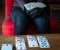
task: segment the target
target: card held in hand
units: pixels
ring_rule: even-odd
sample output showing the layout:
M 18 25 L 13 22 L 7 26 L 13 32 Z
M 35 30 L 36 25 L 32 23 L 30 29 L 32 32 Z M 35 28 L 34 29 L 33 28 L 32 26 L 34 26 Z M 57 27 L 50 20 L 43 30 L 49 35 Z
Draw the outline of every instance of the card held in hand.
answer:
M 23 6 L 27 9 L 25 10 L 31 10 L 35 8 L 45 8 L 46 6 L 44 3 L 40 2 L 30 2 L 32 3 L 28 3 Z

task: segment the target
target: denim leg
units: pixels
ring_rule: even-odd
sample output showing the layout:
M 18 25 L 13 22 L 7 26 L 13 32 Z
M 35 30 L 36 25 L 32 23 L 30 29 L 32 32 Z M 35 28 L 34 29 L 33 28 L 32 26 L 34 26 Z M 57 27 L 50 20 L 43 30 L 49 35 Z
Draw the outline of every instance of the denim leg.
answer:
M 33 19 L 38 33 L 40 34 L 41 33 L 50 33 L 50 22 L 49 18 L 45 17 L 37 17 L 39 18 L 35 18 Z
M 10 16 L 11 19 L 14 23 L 14 35 L 19 35 L 23 33 L 24 35 L 26 33 L 27 27 L 27 22 L 28 24 L 27 19 L 27 18 L 23 11 L 19 8 L 18 7 L 14 7 L 11 9 Z

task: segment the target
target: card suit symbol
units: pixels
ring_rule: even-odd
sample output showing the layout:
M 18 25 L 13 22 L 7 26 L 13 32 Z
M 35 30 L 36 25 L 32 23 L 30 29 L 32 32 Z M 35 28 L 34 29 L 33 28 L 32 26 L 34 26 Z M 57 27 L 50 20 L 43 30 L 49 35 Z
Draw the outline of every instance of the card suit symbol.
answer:
M 41 44 L 43 44 L 42 42 Z
M 44 42 L 47 42 L 46 38 L 45 40 L 44 38 Z
M 18 41 L 19 41 L 19 40 L 18 39 Z
M 45 47 L 47 47 L 46 45 Z
M 41 42 L 42 42 L 42 41 L 41 40 Z
M 31 41 L 33 41 L 32 39 Z
M 21 44 L 20 46 L 22 46 Z
M 22 47 L 20 47 L 20 50 L 22 50 Z
M 9 44 L 5 45 L 8 46 L 8 45 Z
M 43 45 L 42 47 L 44 47 Z
M 21 42 L 20 41 L 20 43 L 21 43 Z
M 46 42 L 41 42 L 44 44 Z
M 34 45 L 33 44 L 33 46 L 34 46 Z
M 42 44 L 45 46 L 46 44 L 47 43 Z

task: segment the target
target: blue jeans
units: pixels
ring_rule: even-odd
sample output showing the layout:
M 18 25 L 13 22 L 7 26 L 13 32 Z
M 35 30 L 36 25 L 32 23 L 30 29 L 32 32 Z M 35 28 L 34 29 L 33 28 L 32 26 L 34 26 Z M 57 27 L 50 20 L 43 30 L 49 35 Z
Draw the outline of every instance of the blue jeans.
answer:
M 50 21 L 48 17 L 43 17 L 39 16 L 41 17 L 32 18 L 28 16 L 23 12 L 21 8 L 17 7 L 13 7 L 10 12 L 10 17 L 11 19 L 14 23 L 14 35 L 17 35 L 26 34 L 28 26 L 28 22 L 29 23 L 28 19 L 32 20 L 32 21 L 35 25 L 35 27 L 37 31 L 38 34 L 43 33 L 49 33 L 50 31 Z

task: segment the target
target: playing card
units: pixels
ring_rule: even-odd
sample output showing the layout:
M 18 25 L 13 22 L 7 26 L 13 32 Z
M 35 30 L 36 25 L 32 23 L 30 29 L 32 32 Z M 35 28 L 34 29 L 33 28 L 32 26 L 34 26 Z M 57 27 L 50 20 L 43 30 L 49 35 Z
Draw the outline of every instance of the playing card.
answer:
M 2 44 L 2 46 L 1 50 L 12 50 L 12 44 Z
M 25 41 L 23 37 L 15 37 L 16 49 L 17 50 L 26 50 L 26 48 Z
M 46 37 L 42 36 L 37 36 L 37 39 L 40 46 L 40 48 L 50 48 L 50 46 L 48 40 L 47 41 Z
M 43 3 L 41 2 L 30 2 L 32 3 L 28 3 L 23 6 L 28 10 L 30 10 L 36 8 L 43 8 L 47 6 Z
M 38 47 L 38 45 L 37 41 L 35 37 L 31 35 L 27 35 L 27 38 L 29 47 Z

